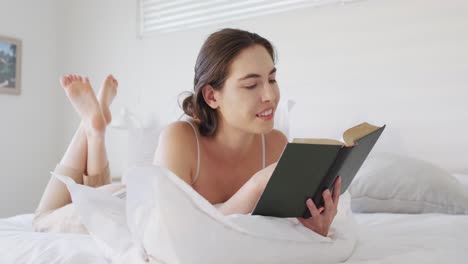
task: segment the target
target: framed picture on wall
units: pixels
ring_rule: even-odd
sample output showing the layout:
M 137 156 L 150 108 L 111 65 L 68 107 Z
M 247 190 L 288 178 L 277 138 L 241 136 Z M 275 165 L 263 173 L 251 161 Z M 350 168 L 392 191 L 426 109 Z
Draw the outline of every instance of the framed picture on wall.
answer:
M 19 95 L 21 91 L 21 40 L 16 39 L 2 36 L 0 36 L 0 94 L 10 94 Z

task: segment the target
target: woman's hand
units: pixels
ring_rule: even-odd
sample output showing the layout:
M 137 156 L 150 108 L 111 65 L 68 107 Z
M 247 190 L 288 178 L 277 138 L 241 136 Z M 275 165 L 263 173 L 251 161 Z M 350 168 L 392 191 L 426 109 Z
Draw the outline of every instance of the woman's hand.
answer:
M 306 201 L 306 204 L 311 213 L 311 217 L 307 219 L 301 218 L 297 218 L 304 226 L 317 233 L 323 236 L 327 236 L 331 224 L 334 218 L 337 214 L 337 208 L 339 200 L 341 189 L 341 177 L 338 177 L 335 183 L 334 190 L 332 195 L 328 189 L 323 192 L 324 203 L 324 207 L 317 209 L 311 198 Z

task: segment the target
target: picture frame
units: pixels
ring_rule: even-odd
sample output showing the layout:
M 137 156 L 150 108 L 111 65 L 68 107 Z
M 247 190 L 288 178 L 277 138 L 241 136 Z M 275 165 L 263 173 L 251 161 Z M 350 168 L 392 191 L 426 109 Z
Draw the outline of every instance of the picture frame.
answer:
M 21 66 L 22 44 L 21 40 L 0 35 L 0 94 L 4 94 L 21 95 Z

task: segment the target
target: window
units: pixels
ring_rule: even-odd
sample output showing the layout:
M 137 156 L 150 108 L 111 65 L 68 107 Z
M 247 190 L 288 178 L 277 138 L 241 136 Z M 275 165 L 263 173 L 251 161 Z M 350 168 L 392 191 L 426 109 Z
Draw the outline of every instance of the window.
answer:
M 308 7 L 317 7 L 330 5 L 343 4 L 357 0 L 239 0 L 235 1 L 225 0 L 140 0 L 140 32 L 142 36 L 160 32 L 170 32 L 205 26 L 212 24 L 216 24 L 248 18 L 298 9 Z

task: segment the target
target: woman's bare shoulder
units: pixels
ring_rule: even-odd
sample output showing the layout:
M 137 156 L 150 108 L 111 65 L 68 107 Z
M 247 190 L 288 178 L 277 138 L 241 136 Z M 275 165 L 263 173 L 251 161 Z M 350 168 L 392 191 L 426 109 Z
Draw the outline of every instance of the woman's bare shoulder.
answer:
M 196 162 L 197 148 L 197 144 L 194 132 L 188 123 L 184 121 L 178 121 L 171 123 L 164 128 L 161 133 L 159 139 L 158 147 L 156 151 L 153 164 L 165 167 L 173 172 L 185 181 L 190 184 L 193 166 Z
M 279 158 L 284 149 L 284 148 L 288 142 L 288 140 L 286 136 L 281 131 L 274 129 L 272 131 L 265 135 L 266 139 L 266 145 L 267 151 L 271 158 L 272 159 L 268 159 L 272 162 L 276 162 Z
M 163 129 L 161 134 L 165 136 L 170 138 L 175 137 L 179 140 L 184 141 L 190 139 L 195 136 L 194 135 L 194 131 L 193 130 L 187 122 L 189 121 L 176 121 L 169 124 Z M 192 123 L 194 123 L 193 120 Z
M 272 131 L 267 134 L 266 135 L 269 140 L 277 144 L 274 145 L 279 145 L 283 147 L 288 143 L 288 140 L 285 134 L 279 130 L 273 129 Z

